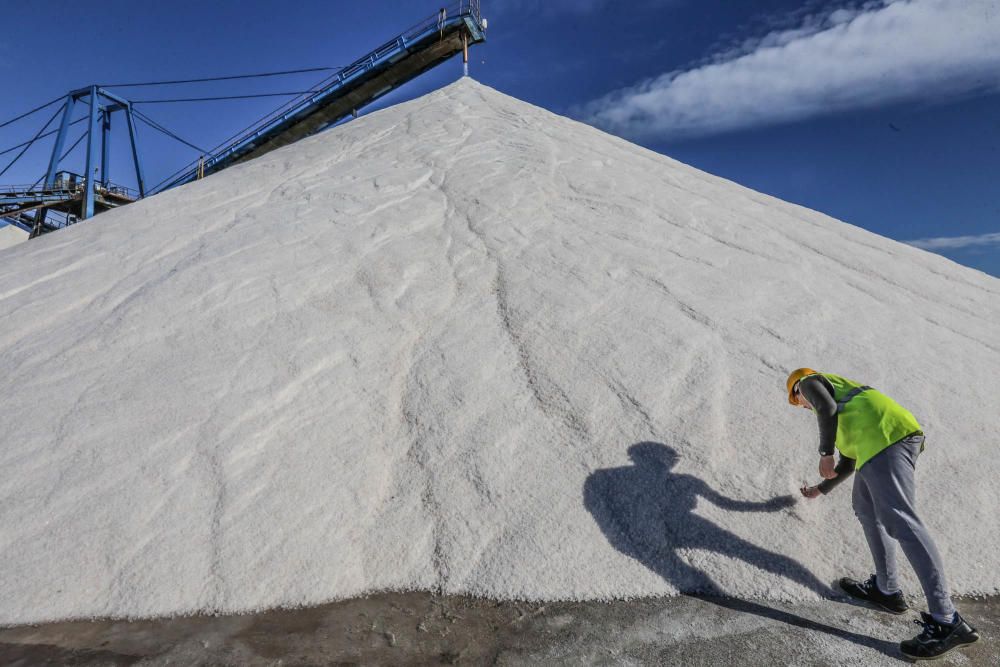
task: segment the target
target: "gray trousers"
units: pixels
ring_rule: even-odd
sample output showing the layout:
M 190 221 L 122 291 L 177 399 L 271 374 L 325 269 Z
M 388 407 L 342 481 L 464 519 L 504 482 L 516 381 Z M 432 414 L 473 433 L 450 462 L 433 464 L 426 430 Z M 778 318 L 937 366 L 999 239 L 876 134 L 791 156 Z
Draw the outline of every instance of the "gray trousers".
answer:
M 917 514 L 914 473 L 917 458 L 924 440 L 923 435 L 915 435 L 904 439 L 888 447 L 866 463 L 855 476 L 852 499 L 854 512 L 861 523 L 874 560 L 878 585 L 887 592 L 899 591 L 897 563 L 894 540 L 898 541 L 920 582 L 927 600 L 929 612 L 940 617 L 950 617 L 955 611 L 946 580 L 940 555 L 929 533 Z

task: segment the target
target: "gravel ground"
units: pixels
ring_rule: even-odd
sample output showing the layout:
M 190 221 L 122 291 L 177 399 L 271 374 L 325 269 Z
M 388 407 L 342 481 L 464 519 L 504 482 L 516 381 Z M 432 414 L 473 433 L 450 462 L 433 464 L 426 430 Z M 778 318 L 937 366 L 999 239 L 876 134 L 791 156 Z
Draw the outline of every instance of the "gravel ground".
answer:
M 891 665 L 904 663 L 897 642 L 916 633 L 915 612 L 898 617 L 840 601 L 797 603 L 758 602 L 730 599 L 684 597 L 608 602 L 531 603 L 490 600 L 414 592 L 381 594 L 306 609 L 276 610 L 258 614 L 126 621 L 79 621 L 0 629 L 0 663 L 14 667 L 42 665 L 428 665 L 432 664 L 493 665 Z M 992 639 L 1000 634 L 1000 599 L 958 600 L 959 609 L 980 630 L 983 640 L 936 663 L 947 665 L 1000 665 L 1000 652 Z

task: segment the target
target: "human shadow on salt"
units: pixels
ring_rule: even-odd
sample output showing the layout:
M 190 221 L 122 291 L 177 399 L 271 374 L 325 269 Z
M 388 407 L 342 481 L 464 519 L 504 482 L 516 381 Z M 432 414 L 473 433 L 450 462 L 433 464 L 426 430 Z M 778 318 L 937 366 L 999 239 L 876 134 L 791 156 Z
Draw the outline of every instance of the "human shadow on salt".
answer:
M 712 551 L 747 563 L 760 569 L 791 580 L 828 598 L 833 594 L 829 587 L 793 558 L 761 548 L 694 513 L 699 496 L 725 510 L 740 512 L 776 512 L 796 504 L 794 496 L 782 496 L 761 502 L 735 500 L 718 493 L 697 477 L 671 471 L 679 457 L 674 449 L 662 443 L 642 442 L 629 447 L 628 453 L 634 465 L 595 471 L 585 480 L 584 503 L 611 544 L 624 554 L 635 559 L 665 579 L 682 593 L 734 611 L 754 614 L 813 631 L 823 632 L 898 657 L 897 644 L 836 628 L 754 602 L 728 597 L 706 573 L 686 562 L 679 553 L 682 548 Z

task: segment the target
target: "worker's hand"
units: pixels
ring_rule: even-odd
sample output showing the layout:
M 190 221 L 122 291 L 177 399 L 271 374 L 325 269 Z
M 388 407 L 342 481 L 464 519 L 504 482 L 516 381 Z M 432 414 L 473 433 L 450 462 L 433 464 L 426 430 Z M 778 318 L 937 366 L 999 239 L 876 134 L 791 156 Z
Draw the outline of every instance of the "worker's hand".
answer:
M 827 456 L 821 456 L 819 466 L 819 475 L 825 479 L 832 479 L 836 477 L 834 455 L 829 455 Z
M 822 493 L 817 486 L 804 486 L 800 488 L 801 494 L 805 497 L 811 499 L 818 497 L 823 494 Z

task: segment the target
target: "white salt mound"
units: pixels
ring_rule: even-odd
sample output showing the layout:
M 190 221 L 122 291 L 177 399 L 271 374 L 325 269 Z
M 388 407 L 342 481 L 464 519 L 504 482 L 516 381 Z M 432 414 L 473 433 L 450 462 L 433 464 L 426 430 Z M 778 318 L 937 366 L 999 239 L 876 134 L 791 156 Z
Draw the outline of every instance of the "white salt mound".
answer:
M 4 224 L 0 219 L 0 250 L 16 245 L 24 241 L 28 240 L 28 234 L 22 230 L 12 225 Z
M 741 597 L 805 599 L 839 575 L 866 576 L 873 566 L 850 506 L 850 481 L 826 497 L 784 508 L 765 502 L 818 480 L 816 419 L 787 404 L 783 384 L 788 370 L 806 365 L 874 385 L 915 412 L 929 438 L 917 471 L 924 518 L 936 537 L 956 594 L 1000 591 L 1000 461 L 996 446 L 997 379 L 1000 375 L 1000 280 L 729 182 L 464 79 L 419 99 L 387 109 L 207 178 L 0 253 L 0 390 L 8 403 L 0 416 L 0 624 L 15 624 L 94 616 L 150 616 L 315 604 L 389 588 L 550 600 L 643 596 L 716 589 Z M 903 585 L 915 594 L 920 588 L 907 568 Z

